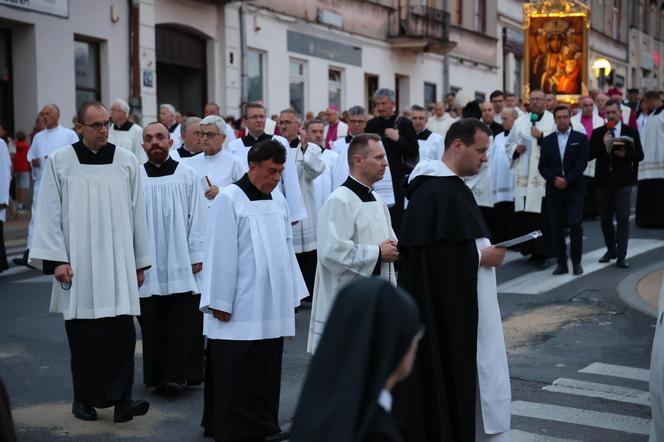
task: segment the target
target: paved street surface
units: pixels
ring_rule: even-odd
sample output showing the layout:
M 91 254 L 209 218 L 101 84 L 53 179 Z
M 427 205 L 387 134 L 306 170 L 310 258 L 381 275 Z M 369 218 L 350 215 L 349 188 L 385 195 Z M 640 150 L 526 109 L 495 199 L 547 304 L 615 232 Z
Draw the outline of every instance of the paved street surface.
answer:
M 629 306 L 622 299 L 638 305 L 635 288 L 644 271 L 664 269 L 664 231 L 632 229 L 630 270 L 595 263 L 604 252 L 599 222 L 585 222 L 584 265 L 587 273 L 580 277 L 550 275 L 553 268 L 537 272 L 519 255 L 510 252 L 506 265 L 498 271 L 500 299 L 508 348 L 513 400 L 512 441 L 646 441 L 651 419 L 647 381 L 651 341 L 654 330 L 654 318 Z M 70 412 L 72 393 L 67 344 L 62 317 L 48 313 L 50 279 L 33 270 L 14 268 L 0 275 L 0 373 L 8 385 L 20 441 L 142 440 L 169 441 L 203 441 L 200 423 L 202 408 L 202 387 L 192 388 L 177 400 L 156 396 L 142 386 L 142 365 L 140 340 L 137 347 L 135 397 L 150 399 L 151 409 L 148 415 L 126 424 L 113 424 L 111 410 L 101 410 L 99 421 L 90 423 L 74 419 Z M 297 316 L 298 336 L 285 344 L 280 418 L 284 428 L 288 429 L 309 359 L 305 351 L 309 311 L 306 307 Z M 9 236 L 10 254 L 15 255 L 23 250 L 21 239 Z

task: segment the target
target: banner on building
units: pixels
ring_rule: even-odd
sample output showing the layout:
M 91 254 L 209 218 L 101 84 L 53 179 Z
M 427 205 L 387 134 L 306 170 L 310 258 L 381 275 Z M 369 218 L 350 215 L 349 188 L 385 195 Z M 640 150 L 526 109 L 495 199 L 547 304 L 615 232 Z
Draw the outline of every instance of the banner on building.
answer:
M 552 0 L 540 0 L 524 4 L 524 38 L 525 42 L 524 67 L 524 93 L 527 97 L 532 89 L 538 89 L 558 95 L 558 101 L 576 102 L 580 96 L 588 93 L 588 39 L 590 10 L 586 5 L 578 1 Z

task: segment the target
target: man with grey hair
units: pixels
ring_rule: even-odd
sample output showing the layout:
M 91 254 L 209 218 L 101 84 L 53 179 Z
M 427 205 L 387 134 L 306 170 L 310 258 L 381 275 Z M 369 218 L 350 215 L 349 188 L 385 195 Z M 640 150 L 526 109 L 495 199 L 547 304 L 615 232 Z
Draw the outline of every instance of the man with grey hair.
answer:
M 31 216 L 28 228 L 27 248 L 21 258 L 14 258 L 13 262 L 18 265 L 28 265 L 28 258 L 34 232 L 34 221 L 37 215 L 37 210 L 40 193 L 40 186 L 42 174 L 47 158 L 60 147 L 67 145 L 73 144 L 79 141 L 79 137 L 73 130 L 62 127 L 59 123 L 60 115 L 60 111 L 57 105 L 53 104 L 47 104 L 42 108 L 41 114 L 45 125 L 45 129 L 36 134 L 33 139 L 26 159 L 31 162 L 32 170 L 32 177 L 34 181 L 34 187 L 32 199 Z
M 142 145 L 143 142 L 142 137 L 143 131 L 141 127 L 129 120 L 130 107 L 123 99 L 117 99 L 112 102 L 110 110 L 111 119 L 112 123 L 109 129 L 108 141 L 116 146 L 124 148 L 132 152 L 136 157 L 139 163 L 142 164 L 148 160 Z
M 167 127 L 170 133 L 170 137 L 173 141 L 172 149 L 175 149 L 182 145 L 182 140 L 180 134 L 179 125 L 176 119 L 176 110 L 174 106 L 170 104 L 161 104 L 159 107 L 159 121 Z
M 200 121 L 200 135 L 201 145 L 204 151 L 204 155 L 195 155 L 187 164 L 191 167 L 201 176 L 205 178 L 207 186 L 205 190 L 205 196 L 208 201 L 208 207 L 212 206 L 212 200 L 218 195 L 220 188 L 238 181 L 247 172 L 247 165 L 238 157 L 223 147 L 226 136 L 225 127 L 225 121 L 219 116 L 210 115 Z
M 210 102 L 205 105 L 204 112 L 205 117 L 212 115 L 223 117 L 220 112 L 220 106 L 214 102 Z M 229 143 L 236 139 L 235 133 L 232 127 L 226 122 L 226 139 L 224 147 L 227 147 Z
M 332 190 L 341 185 L 349 173 L 349 167 L 347 159 L 347 154 L 350 143 L 354 137 L 365 132 L 366 124 L 367 126 L 368 116 L 366 110 L 361 106 L 353 106 L 348 110 L 349 116 L 348 124 L 349 126 L 349 132 L 347 136 L 334 142 L 331 150 L 339 154 L 339 161 L 340 175 L 344 177 L 342 181 L 335 182 Z M 395 201 L 390 169 L 388 165 L 382 178 L 374 184 L 374 190 L 382 199 L 388 207 L 393 206 Z
M 170 156 L 176 161 L 186 163 L 193 157 L 204 151 L 201 145 L 200 126 L 201 118 L 192 116 L 193 117 L 186 117 L 180 125 L 180 131 L 183 142 L 180 147 L 172 149 Z
M 415 130 L 412 123 L 409 119 L 399 116 L 396 111 L 396 102 L 394 90 L 386 89 L 378 89 L 374 94 L 376 117 L 370 120 L 367 124 L 365 132 L 380 135 L 386 153 L 392 177 L 393 189 L 395 197 L 395 204 L 390 208 L 391 220 L 394 231 L 399 235 L 404 208 L 404 194 L 401 183 L 405 175 L 409 173 L 417 162 L 419 149 Z

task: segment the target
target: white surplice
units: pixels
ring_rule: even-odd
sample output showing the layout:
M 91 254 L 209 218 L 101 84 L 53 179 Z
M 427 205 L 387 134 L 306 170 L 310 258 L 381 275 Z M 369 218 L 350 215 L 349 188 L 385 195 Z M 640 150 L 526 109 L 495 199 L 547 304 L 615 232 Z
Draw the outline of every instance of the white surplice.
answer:
M 186 292 L 200 293 L 198 281 L 192 271 L 192 264 L 203 262 L 205 231 L 206 200 L 204 196 L 204 190 L 207 186 L 202 178 L 189 166 L 179 163 L 174 174 L 160 177 L 149 177 L 143 166 L 140 167 L 142 179 L 142 190 L 146 208 L 151 255 L 152 267 L 145 271 L 145 282 L 139 291 L 141 297 L 149 297 L 153 295 L 167 295 Z
M 309 142 L 305 152 L 302 151 L 300 142 L 296 148 L 290 148 L 292 156 L 295 161 L 302 198 L 303 203 L 307 213 L 307 217 L 292 226 L 293 234 L 293 246 L 296 253 L 310 252 L 316 249 L 316 231 L 317 215 L 314 180 L 318 178 L 326 169 L 326 164 L 321 157 L 321 147 L 314 143 Z
M 315 281 L 307 347 L 307 352 L 314 353 L 324 329 L 330 311 L 340 289 L 358 278 L 371 276 L 379 258 L 380 253 L 379 244 L 388 239 L 396 240 L 387 206 L 377 193 L 373 192 L 376 201 L 364 202 L 351 190 L 344 186 L 339 186 L 328 198 L 319 214 L 318 233 L 318 262 Z M 381 263 L 380 276 L 396 285 L 396 277 L 392 263 Z
M 143 130 L 138 124 L 132 124 L 129 130 L 120 130 L 115 127 L 115 124 L 111 124 L 108 135 L 108 142 L 117 146 L 131 151 L 136 157 L 140 165 L 143 164 L 147 161 L 147 156 L 143 148 Z
M 60 283 L 54 280 L 49 311 L 62 313 L 65 319 L 92 319 L 122 315 L 140 315 L 139 294 L 135 270 L 150 266 L 150 246 L 138 163 L 134 155 L 124 149 L 116 148 L 112 164 L 96 165 L 81 164 L 73 147 L 69 145 L 59 149 L 50 155 L 45 165 L 41 185 L 41 193 L 35 223 L 35 234 L 29 257 L 30 263 L 40 269 L 44 260 L 70 263 L 74 274 L 70 290 L 63 289 Z
M 36 216 L 40 191 L 40 181 L 46 158 L 58 149 L 64 146 L 73 144 L 80 140 L 78 136 L 73 130 L 59 126 L 51 129 L 45 129 L 36 134 L 33 139 L 29 150 L 27 156 L 29 162 L 35 159 L 39 159 L 41 164 L 37 166 L 31 164 L 31 172 L 34 182 L 32 199 L 31 214 L 28 229 L 27 248 L 31 248 L 32 239 L 34 232 L 34 220 Z
M 349 127 L 346 123 L 340 120 L 338 120 L 337 125 L 337 129 L 336 138 L 333 142 L 339 139 L 341 139 L 345 138 L 348 134 Z M 329 124 L 326 124 L 324 127 L 323 141 L 327 140 L 327 136 L 329 128 Z
M 10 154 L 7 145 L 4 140 L 0 139 L 0 204 L 5 204 L 9 205 L 10 199 L 9 190 L 10 192 L 10 185 L 12 178 L 12 166 Z M 7 209 L 0 209 L 0 221 L 5 222 L 7 219 Z
M 178 148 L 182 145 L 183 141 L 181 135 L 181 125 L 177 124 L 175 128 L 171 133 L 169 128 L 169 136 L 170 138 L 173 142 L 171 147 L 171 151 Z
M 487 152 L 487 156 L 488 160 L 482 164 L 478 173 L 474 175 L 464 178 L 466 185 L 470 188 L 479 207 L 493 207 L 494 203 L 493 180 L 493 164 L 494 160 L 495 144 L 493 143 L 494 137 L 490 136 L 489 150 Z
M 236 184 L 223 188 L 213 204 L 208 218 L 210 227 L 205 253 L 201 293 L 201 309 L 204 313 L 204 334 L 210 339 L 237 340 L 261 340 L 295 335 L 294 308 L 300 305 L 300 300 L 308 296 L 308 291 L 298 265 L 293 248 L 288 205 L 280 192 L 272 191 L 272 200 L 251 201 Z M 220 310 L 233 314 L 229 322 L 223 322 L 214 318 L 210 309 Z
M 511 415 L 511 393 L 510 380 L 499 304 L 497 298 L 497 289 L 495 271 L 495 267 L 482 267 L 478 261 L 477 284 L 478 307 L 477 366 L 478 384 L 484 428 L 485 432 L 490 435 L 509 431 Z M 439 176 L 456 176 L 442 160 L 436 162 L 429 160 L 418 164 L 411 174 L 410 180 L 422 175 Z M 481 260 L 481 249 L 491 245 L 488 238 L 476 238 L 475 241 L 478 252 L 478 260 Z
M 395 199 L 390 168 L 389 163 L 385 170 L 384 177 L 379 181 L 374 184 L 374 192 L 381 196 L 382 200 L 386 203 L 388 207 L 392 207 L 395 203 Z M 340 167 L 339 174 L 344 176 L 344 180 L 349 174 L 348 158 L 347 160 L 349 143 L 343 138 L 342 138 L 333 143 L 332 150 L 338 153 L 341 157 L 339 165 Z
M 509 148 L 504 131 L 494 137 L 492 149 L 492 164 L 491 173 L 493 200 L 494 204 L 501 202 L 510 202 L 514 200 L 514 177 L 511 165 L 511 159 L 508 153 Z
M 330 149 L 324 149 L 320 157 L 326 165 L 324 172 L 314 180 L 314 187 L 316 203 L 316 212 L 319 213 L 323 205 L 331 193 L 345 181 L 348 176 L 347 171 L 347 161 L 345 157 L 341 157 L 338 153 Z
M 531 135 L 532 122 L 530 120 L 530 114 L 524 114 L 516 120 L 508 138 L 508 143 L 514 150 L 518 144 L 526 145 L 526 151 L 520 155 L 513 163 L 515 179 L 515 212 L 522 212 L 541 213 L 542 207 L 542 200 L 545 195 L 545 181 L 539 172 L 538 167 L 540 155 L 540 147 L 537 141 Z M 544 138 L 556 129 L 552 113 L 545 111 L 540 121 L 536 122 L 535 127 L 542 131 Z M 513 155 L 513 151 L 508 154 Z
M 286 161 L 284 170 L 283 170 L 280 182 L 277 188 L 285 197 L 290 210 L 291 222 L 301 221 L 307 217 L 307 212 L 303 203 L 296 167 L 290 151 L 290 146 L 286 139 L 280 136 L 273 135 L 272 140 L 280 142 L 284 147 L 286 151 Z M 248 167 L 248 162 L 247 157 L 250 147 L 244 145 L 242 138 L 237 138 L 230 143 L 228 147 L 229 151 L 237 156 L 242 160 L 246 167 Z
M 449 127 L 457 120 L 451 116 L 446 112 L 442 117 L 439 118 L 434 115 L 429 118 L 427 122 L 426 128 L 433 132 L 439 134 L 444 141 L 444 139 L 449 129 Z M 436 159 L 440 161 L 440 158 Z
M 443 150 L 444 150 L 443 141 L 442 137 L 436 132 L 431 132 L 428 138 L 424 140 L 418 138 L 419 154 L 419 158 L 420 160 L 424 159 L 439 160 L 442 158 Z
M 643 139 L 641 140 L 644 153 L 644 159 L 639 163 L 638 180 L 664 179 L 664 111 L 657 114 L 651 114 L 643 127 Z
M 188 159 L 187 165 L 194 169 L 199 176 L 204 178 L 207 177 L 211 184 L 220 188 L 233 183 L 240 179 L 247 171 L 246 163 L 238 157 L 227 150 L 222 148 L 219 152 L 214 155 L 208 155 L 204 152 Z M 208 208 L 212 205 L 212 201 L 206 198 Z M 207 189 L 207 180 L 206 185 L 202 190 L 204 194 Z

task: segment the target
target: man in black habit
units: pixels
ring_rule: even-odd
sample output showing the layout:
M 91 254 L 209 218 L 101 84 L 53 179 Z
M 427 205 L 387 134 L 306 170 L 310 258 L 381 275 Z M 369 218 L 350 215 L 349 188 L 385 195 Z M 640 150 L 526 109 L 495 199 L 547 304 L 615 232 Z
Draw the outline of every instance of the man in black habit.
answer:
M 435 441 L 472 441 L 478 440 L 507 441 L 509 437 L 511 399 L 508 368 L 495 280 L 495 267 L 501 265 L 506 249 L 493 246 L 489 241 L 490 233 L 472 193 L 461 178 L 476 174 L 487 159 L 490 131 L 483 122 L 468 117 L 454 123 L 447 133 L 442 161 L 422 161 L 411 173 L 405 192 L 409 202 L 403 221 L 399 244 L 402 266 L 398 278 L 398 284 L 413 295 L 423 316 L 426 332 L 420 344 L 412 376 L 395 390 L 396 414 L 407 442 Z
M 134 374 L 134 355 L 136 339 L 133 317 L 140 314 L 138 291 L 144 280 L 144 270 L 150 267 L 150 253 L 145 208 L 142 197 L 138 162 L 134 154 L 107 142 L 110 121 L 107 109 L 100 102 L 85 102 L 78 112 L 77 130 L 82 136 L 82 141 L 62 147 L 49 156 L 44 170 L 39 208 L 35 222 L 35 235 L 29 258 L 33 265 L 54 276 L 50 311 L 63 314 L 70 351 L 74 394 L 72 413 L 81 420 L 97 420 L 96 408 L 114 407 L 114 422 L 124 422 L 148 412 L 149 402 L 131 399 Z
M 396 107 L 396 100 L 394 91 L 387 89 L 378 89 L 373 95 L 375 102 L 375 109 L 378 116 L 368 121 L 364 132 L 378 134 L 382 139 L 382 143 L 385 149 L 392 178 L 395 200 L 395 204 L 389 209 L 394 232 L 399 232 L 404 209 L 404 192 L 402 188 L 402 181 L 405 175 L 410 172 L 418 160 L 419 149 L 416 132 L 411 121 L 405 117 L 399 116 Z

